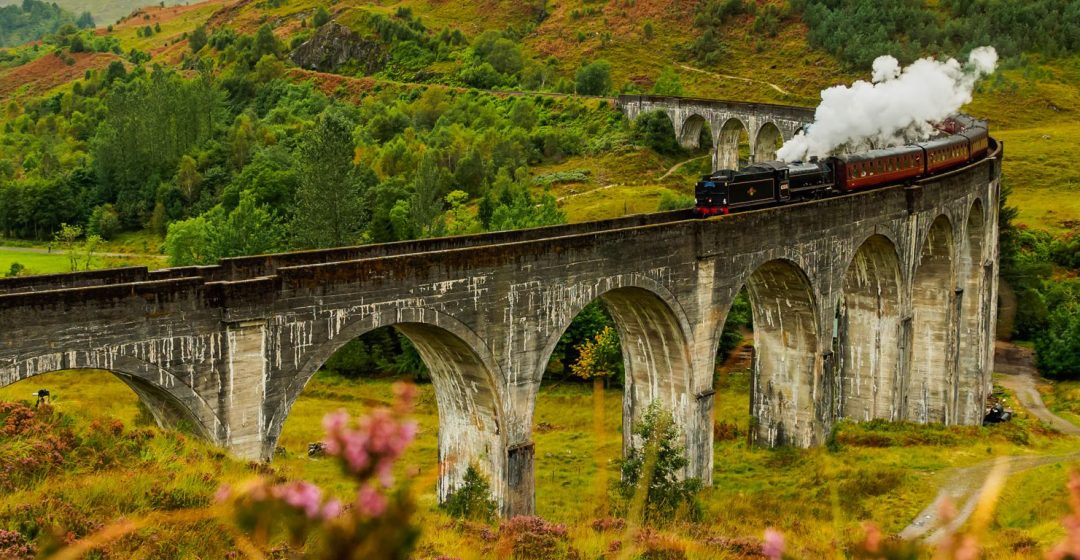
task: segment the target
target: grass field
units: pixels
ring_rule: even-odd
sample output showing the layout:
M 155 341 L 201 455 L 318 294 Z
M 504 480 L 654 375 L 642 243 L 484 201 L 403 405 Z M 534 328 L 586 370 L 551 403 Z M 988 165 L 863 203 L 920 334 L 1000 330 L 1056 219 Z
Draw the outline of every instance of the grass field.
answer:
M 1062 453 L 1077 448 L 1075 439 L 1050 433 L 1023 417 L 1011 424 L 989 428 L 897 425 L 840 425 L 837 448 L 771 450 L 746 446 L 748 420 L 748 376 L 735 373 L 717 386 L 716 419 L 739 428 L 739 436 L 715 444 L 714 486 L 702 492 L 706 518 L 698 524 L 677 523 L 664 529 L 687 549 L 689 558 L 730 558 L 729 552 L 706 543 L 714 536 L 758 538 L 767 526 L 782 528 L 796 557 L 834 557 L 861 538 L 861 521 L 872 519 L 888 533 L 900 530 L 933 498 L 946 468 L 975 464 L 997 455 Z M 537 510 L 547 519 L 568 524 L 575 544 L 590 559 L 602 553 L 615 536 L 595 533 L 588 528 L 604 495 L 597 486 L 597 457 L 609 481 L 618 477 L 610 461 L 620 453 L 621 391 L 612 389 L 605 393 L 605 430 L 594 434 L 590 390 L 578 384 L 562 384 L 541 391 L 534 422 Z M 71 465 L 32 486 L 0 497 L 0 528 L 11 521 L 19 504 L 38 499 L 44 487 L 62 502 L 102 521 L 114 514 L 146 511 L 157 494 L 205 496 L 219 483 L 240 481 L 251 473 L 244 463 L 216 455 L 212 449 L 183 436 L 161 434 L 136 465 L 115 465 L 104 471 Z M 289 478 L 307 478 L 344 497 L 354 490 L 331 461 L 306 458 L 307 444 L 322 439 L 321 417 L 340 407 L 356 414 L 391 401 L 390 380 L 353 381 L 322 372 L 305 389 L 286 423 L 280 442 L 285 452 L 274 460 L 275 472 Z M 472 532 L 449 528 L 447 518 L 435 508 L 437 419 L 432 388 L 422 384 L 416 417 L 422 430 L 399 466 L 420 500 L 422 525 L 445 529 L 425 531 L 424 548 L 466 560 L 492 557 Z M 1006 487 L 993 539 L 1006 550 L 1030 541 L 1043 548 L 1063 535 L 1057 522 L 1065 508 L 1064 466 L 1044 467 L 1012 479 Z M 116 417 L 132 430 L 141 420 L 134 393 L 109 373 L 80 371 L 50 374 L 0 389 L 0 400 L 27 400 L 39 386 L 52 390 L 56 407 L 83 425 L 95 418 Z M 207 552 L 180 528 L 162 527 L 145 536 L 161 547 L 171 540 L 180 550 Z M 170 471 L 176 461 L 184 465 L 169 483 L 151 479 Z M 119 483 L 125 484 L 125 497 L 101 498 Z

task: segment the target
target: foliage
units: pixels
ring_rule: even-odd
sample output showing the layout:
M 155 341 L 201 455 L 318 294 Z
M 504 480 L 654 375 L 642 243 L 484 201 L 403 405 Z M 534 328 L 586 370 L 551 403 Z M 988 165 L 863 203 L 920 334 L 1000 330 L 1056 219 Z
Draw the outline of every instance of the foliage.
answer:
M 1024 52 L 1040 52 L 1054 57 L 1080 52 L 1080 6 L 1067 0 L 1038 0 L 1022 2 L 1003 0 L 945 0 L 941 4 L 945 17 L 935 13 L 926 3 L 908 0 L 796 0 L 791 3 L 793 10 L 802 12 L 804 20 L 810 28 L 808 39 L 811 45 L 832 53 L 853 68 L 867 68 L 876 56 L 891 54 L 905 62 L 927 53 L 947 52 L 954 53 L 966 52 L 978 46 L 991 44 L 1004 56 L 1017 56 Z
M 693 196 L 674 193 L 670 191 L 664 191 L 661 195 L 660 201 L 657 210 L 659 212 L 669 211 L 692 208 L 696 205 L 696 200 Z
M 604 326 L 602 330 L 596 334 L 594 338 L 576 346 L 578 358 L 571 366 L 572 373 L 580 379 L 587 380 L 614 378 L 622 379 L 624 366 L 622 352 L 617 332 L 611 326 Z
M 392 328 L 381 328 L 367 333 L 347 343 L 330 357 L 324 367 L 345 377 L 353 379 L 376 377 L 388 375 L 409 375 L 416 381 L 430 381 L 430 373 L 413 344 L 405 337 Z
M 727 360 L 731 351 L 738 347 L 743 339 L 743 329 L 752 328 L 752 309 L 747 291 L 743 288 L 736 296 L 728 313 L 720 338 L 717 351 L 717 362 L 721 363 Z
M 1074 279 L 1053 284 L 1048 291 L 1046 307 L 1051 310 L 1048 314 L 1046 327 L 1035 339 L 1035 344 L 1038 366 L 1041 372 L 1048 377 L 1056 379 L 1080 379 L 1080 281 Z
M 449 515 L 456 518 L 486 522 L 491 522 L 495 519 L 497 504 L 491 496 L 490 483 L 474 464 L 470 464 L 465 473 L 461 485 L 453 489 L 441 507 L 446 510 Z
M 14 46 L 39 39 L 48 34 L 53 33 L 65 25 L 72 25 L 76 23 L 75 17 L 55 4 L 37 0 L 22 0 L 21 3 L 0 7 L 0 47 Z M 87 27 L 87 20 L 81 17 L 78 21 L 79 27 Z M 91 17 L 89 23 L 91 28 L 93 23 Z
M 663 111 L 651 111 L 641 114 L 633 123 L 633 135 L 635 142 L 654 150 L 659 153 L 666 154 L 679 154 L 683 152 L 677 141 L 676 132 L 670 118 Z
M 624 458 L 618 461 L 621 477 L 614 485 L 614 492 L 620 503 L 620 507 L 634 520 L 643 521 L 648 524 L 660 524 L 669 523 L 680 517 L 692 520 L 700 518 L 702 511 L 697 495 L 703 487 L 701 481 L 694 478 L 681 478 L 688 463 L 680 431 L 671 414 L 657 402 L 652 402 L 633 427 L 634 442 Z
M 611 64 L 605 60 L 597 60 L 581 67 L 577 72 L 575 76 L 576 88 L 576 92 L 581 95 L 590 95 L 599 96 L 606 95 L 610 90 L 612 85 L 611 76 Z

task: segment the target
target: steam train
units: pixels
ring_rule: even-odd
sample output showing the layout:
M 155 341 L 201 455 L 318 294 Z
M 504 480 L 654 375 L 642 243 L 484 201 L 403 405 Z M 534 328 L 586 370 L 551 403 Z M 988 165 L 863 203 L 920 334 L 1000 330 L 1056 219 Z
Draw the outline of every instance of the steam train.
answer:
M 777 161 L 756 163 L 738 170 L 720 170 L 704 177 L 697 184 L 695 214 L 704 217 L 816 198 L 850 193 L 915 180 L 961 166 L 985 156 L 989 148 L 989 136 L 986 122 L 958 116 L 942 124 L 939 129 L 943 134 L 926 142 L 904 146 L 829 157 L 823 160 L 812 158 L 807 162 L 788 163 Z

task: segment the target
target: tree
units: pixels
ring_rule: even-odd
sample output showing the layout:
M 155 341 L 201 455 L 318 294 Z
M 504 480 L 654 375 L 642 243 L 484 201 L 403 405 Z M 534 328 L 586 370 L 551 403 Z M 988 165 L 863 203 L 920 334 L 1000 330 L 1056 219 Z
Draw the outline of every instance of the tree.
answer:
M 610 326 L 605 326 L 591 340 L 587 340 L 576 347 L 578 358 L 571 366 L 572 373 L 580 379 L 593 381 L 595 388 L 602 389 L 605 380 L 615 377 L 621 377 L 623 370 L 623 357 L 617 332 Z
M 198 25 L 189 37 L 189 44 L 190 50 L 194 53 L 198 52 L 208 43 L 208 38 L 205 27 L 204 25 Z
M 681 475 L 688 464 L 681 438 L 681 434 L 671 413 L 654 401 L 648 406 L 641 419 L 634 424 L 633 433 L 635 444 L 631 446 L 624 459 L 618 461 L 622 478 L 615 482 L 615 492 L 631 523 L 659 524 L 669 522 L 681 516 L 693 521 L 701 517 L 701 507 L 697 497 L 702 487 L 701 480 L 694 478 L 680 479 Z
M 605 95 L 611 88 L 611 67 L 610 63 L 604 60 L 597 60 L 579 69 L 576 74 L 576 90 L 579 95 Z
M 181 221 L 174 222 L 168 226 L 168 231 L 164 244 L 164 250 L 172 266 L 184 266 L 209 264 L 215 261 L 214 249 L 211 240 L 212 234 L 210 220 L 204 215 Z
M 474 464 L 470 464 L 462 480 L 461 485 L 451 491 L 446 500 L 441 506 L 452 517 L 484 522 L 494 521 L 497 504 L 492 498 L 489 482 Z
M 280 57 L 281 45 L 273 33 L 272 27 L 268 23 L 261 26 L 257 31 L 252 48 L 252 61 L 257 61 L 267 55 L 272 55 L 275 57 Z
M 83 11 L 80 15 L 77 21 L 76 20 L 76 25 L 81 29 L 92 29 L 96 26 L 92 14 L 87 11 Z
M 324 6 L 320 5 L 316 11 L 313 17 L 313 23 L 315 27 L 320 27 L 330 21 L 331 15 L 327 9 Z
M 352 135 L 354 123 L 339 109 L 327 109 L 319 117 L 314 128 L 303 137 L 299 150 L 300 184 L 296 194 L 296 209 L 291 229 L 297 248 L 329 247 L 356 244 L 370 217 L 369 211 L 364 204 L 364 193 L 376 180 L 368 168 L 360 168 L 353 164 L 354 146 Z
M 83 235 L 83 229 L 79 226 L 62 223 L 59 230 L 54 235 L 53 240 L 58 246 L 68 256 L 70 272 L 79 270 L 79 257 L 76 251 L 76 241 Z

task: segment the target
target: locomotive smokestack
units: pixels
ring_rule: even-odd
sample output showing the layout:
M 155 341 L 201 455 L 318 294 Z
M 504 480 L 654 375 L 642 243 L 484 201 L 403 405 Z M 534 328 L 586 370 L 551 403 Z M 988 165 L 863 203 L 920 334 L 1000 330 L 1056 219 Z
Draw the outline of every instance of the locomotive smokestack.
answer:
M 978 47 L 971 52 L 966 65 L 952 59 L 943 62 L 930 58 L 920 59 L 903 69 L 894 57 L 885 55 L 874 60 L 871 82 L 857 81 L 850 86 L 835 86 L 821 92 L 822 100 L 816 110 L 814 123 L 787 142 L 778 150 L 777 157 L 784 161 L 802 160 L 810 156 L 826 156 L 842 147 L 853 151 L 894 146 L 925 140 L 934 133 L 934 125 L 943 121 L 970 101 L 973 89 L 978 79 L 993 72 L 999 58 L 993 47 Z

